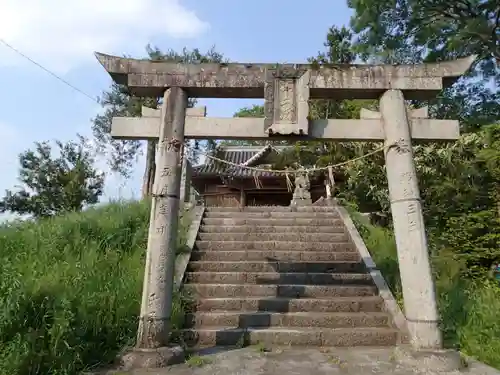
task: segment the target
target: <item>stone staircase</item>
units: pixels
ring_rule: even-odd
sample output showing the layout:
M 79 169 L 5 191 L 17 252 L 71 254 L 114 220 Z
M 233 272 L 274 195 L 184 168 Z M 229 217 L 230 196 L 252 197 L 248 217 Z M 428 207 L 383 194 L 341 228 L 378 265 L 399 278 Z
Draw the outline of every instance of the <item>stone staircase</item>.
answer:
M 187 316 L 183 336 L 186 343 L 198 347 L 254 344 L 312 346 L 378 346 L 397 345 L 401 334 L 393 323 L 390 314 L 384 310 L 384 303 L 363 262 L 345 230 L 343 223 L 333 207 L 307 206 L 293 211 L 288 207 L 248 207 L 244 209 L 216 207 L 206 209 L 185 278 L 184 289 L 195 298 L 194 311 Z

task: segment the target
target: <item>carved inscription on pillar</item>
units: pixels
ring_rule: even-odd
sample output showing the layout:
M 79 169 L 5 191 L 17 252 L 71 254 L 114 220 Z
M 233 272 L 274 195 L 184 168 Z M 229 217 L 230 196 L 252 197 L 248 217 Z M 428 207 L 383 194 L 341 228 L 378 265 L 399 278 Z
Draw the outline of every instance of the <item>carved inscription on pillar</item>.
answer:
M 294 79 L 280 79 L 276 81 L 275 90 L 276 88 L 275 104 L 278 103 L 274 107 L 274 117 L 275 123 L 297 123 L 296 110 L 296 97 L 295 93 L 296 87 L 296 83 Z
M 265 132 L 272 136 L 273 134 L 288 135 L 308 135 L 308 119 L 309 81 L 310 73 L 303 69 L 295 69 L 291 68 L 281 69 L 279 67 L 275 69 L 268 69 L 264 88 L 265 106 Z

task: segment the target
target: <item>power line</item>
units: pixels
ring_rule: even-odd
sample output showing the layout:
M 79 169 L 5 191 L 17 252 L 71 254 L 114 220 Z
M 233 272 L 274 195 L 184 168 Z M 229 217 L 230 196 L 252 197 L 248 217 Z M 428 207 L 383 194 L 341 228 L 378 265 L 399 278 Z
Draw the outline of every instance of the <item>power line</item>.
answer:
M 0 42 L 5 46 L 33 64 L 35 65 L 71 88 L 77 92 L 83 95 L 100 105 L 102 105 L 97 98 L 93 97 L 82 90 L 75 86 L 47 68 L 43 66 L 28 56 L 17 49 L 2 38 L 0 38 Z

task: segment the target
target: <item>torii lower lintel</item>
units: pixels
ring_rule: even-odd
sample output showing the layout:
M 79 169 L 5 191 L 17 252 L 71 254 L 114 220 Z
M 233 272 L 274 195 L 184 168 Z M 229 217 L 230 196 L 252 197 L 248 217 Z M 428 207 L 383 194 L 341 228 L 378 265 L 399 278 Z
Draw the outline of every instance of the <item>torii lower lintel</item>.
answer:
M 289 135 L 275 135 L 271 137 L 264 130 L 265 119 L 261 118 L 216 118 L 193 116 L 187 115 L 185 122 L 185 138 L 190 139 L 237 139 L 248 140 L 290 139 Z M 311 121 L 309 126 L 308 135 L 294 137 L 297 141 L 319 139 L 327 141 L 384 141 L 383 121 L 378 114 L 378 118 L 370 117 L 357 120 L 346 119 L 324 120 Z M 160 124 L 159 113 L 157 117 L 115 117 L 112 122 L 111 135 L 114 139 L 137 140 L 159 139 Z M 410 121 L 412 138 L 416 141 L 452 141 L 459 138 L 459 122 L 454 120 L 438 120 L 425 118 L 411 117 Z

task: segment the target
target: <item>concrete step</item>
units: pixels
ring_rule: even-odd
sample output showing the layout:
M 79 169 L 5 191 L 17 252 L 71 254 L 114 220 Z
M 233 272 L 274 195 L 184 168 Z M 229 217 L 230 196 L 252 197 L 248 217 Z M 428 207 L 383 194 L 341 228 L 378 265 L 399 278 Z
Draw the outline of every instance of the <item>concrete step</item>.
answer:
M 291 232 L 287 233 L 199 233 L 198 238 L 202 241 L 278 241 L 309 242 L 346 242 L 350 239 L 346 233 L 296 233 Z
M 250 225 L 273 226 L 327 226 L 332 227 L 343 226 L 343 221 L 339 218 L 259 218 L 251 217 L 253 218 L 242 217 L 234 218 L 236 217 L 218 218 L 213 218 L 205 217 L 201 220 L 203 225 L 231 226 L 236 225 Z
M 191 254 L 191 261 L 232 261 L 236 262 L 241 261 L 265 261 L 263 260 L 298 262 L 302 261 L 309 262 L 334 261 L 349 261 L 358 262 L 362 259 L 360 255 L 357 251 L 341 252 L 330 252 L 326 251 L 322 252 L 308 251 L 309 252 L 293 251 L 264 251 L 254 250 L 214 251 L 194 250 Z
M 231 225 L 227 226 L 223 225 L 203 225 L 199 228 L 201 233 L 319 233 L 323 234 L 340 233 L 345 233 L 345 229 L 342 225 L 334 226 L 306 226 L 280 225 L 278 226 L 267 223 L 264 225 Z
M 353 297 L 374 296 L 378 295 L 377 287 L 373 286 L 352 285 L 348 286 L 340 285 L 266 285 L 245 284 L 184 284 L 184 290 L 196 298 L 209 298 L 216 297 L 220 298 L 247 297 L 277 297 L 300 298 L 312 298 L 316 297 L 320 298 L 331 297 Z
M 379 296 L 368 296 L 364 297 L 355 297 L 317 298 L 299 298 L 301 299 L 272 297 L 268 298 L 253 298 L 249 297 L 243 298 L 208 298 L 198 299 L 193 307 L 195 311 L 250 311 L 279 312 L 281 313 L 290 312 L 377 312 L 384 311 L 384 300 Z
M 187 328 L 198 327 L 206 328 L 214 326 L 218 327 L 237 328 L 252 328 L 285 327 L 345 328 L 352 327 L 390 327 L 391 323 L 390 314 L 382 312 L 366 313 L 362 312 L 352 313 L 321 313 L 303 312 L 283 313 L 261 312 L 243 312 L 199 312 L 187 314 L 185 323 Z
M 243 208 L 235 207 L 216 207 L 212 206 L 206 208 L 206 212 L 295 212 L 336 212 L 335 207 L 325 206 L 299 206 L 295 208 L 288 206 L 247 206 Z
M 341 328 L 331 329 L 306 327 L 302 328 L 281 328 L 277 327 L 260 329 L 256 328 L 241 328 L 229 329 L 222 327 L 209 327 L 211 328 L 189 329 L 180 330 L 179 334 L 187 345 L 200 347 L 217 346 L 250 345 L 256 344 L 273 345 L 308 346 L 330 346 L 343 347 L 366 346 L 395 346 L 398 342 L 399 335 L 397 329 L 387 328 Z
M 209 211 L 205 213 L 205 217 L 210 218 L 282 218 L 286 219 L 299 218 L 334 219 L 339 219 L 339 215 L 335 212 L 275 212 L 271 211 L 267 212 L 225 212 Z
M 291 262 L 260 261 L 231 262 L 221 261 L 217 262 L 193 261 L 188 264 L 187 272 L 272 272 L 287 273 L 291 272 L 322 273 L 341 273 L 346 272 L 361 273 L 365 273 L 366 269 L 364 263 L 360 262 Z
M 373 285 L 373 281 L 370 274 L 362 273 L 287 273 L 265 272 L 188 272 L 186 275 L 186 282 L 204 284 L 213 284 L 217 283 L 222 284 L 257 284 L 262 285 L 266 284 L 279 285 Z
M 325 251 L 338 252 L 355 251 L 354 246 L 349 242 L 338 242 L 334 243 L 322 242 L 299 242 L 277 241 L 201 241 L 199 240 L 194 243 L 197 250 L 229 251 L 234 249 L 245 250 L 261 250 L 274 251 L 278 250 L 287 251 Z

